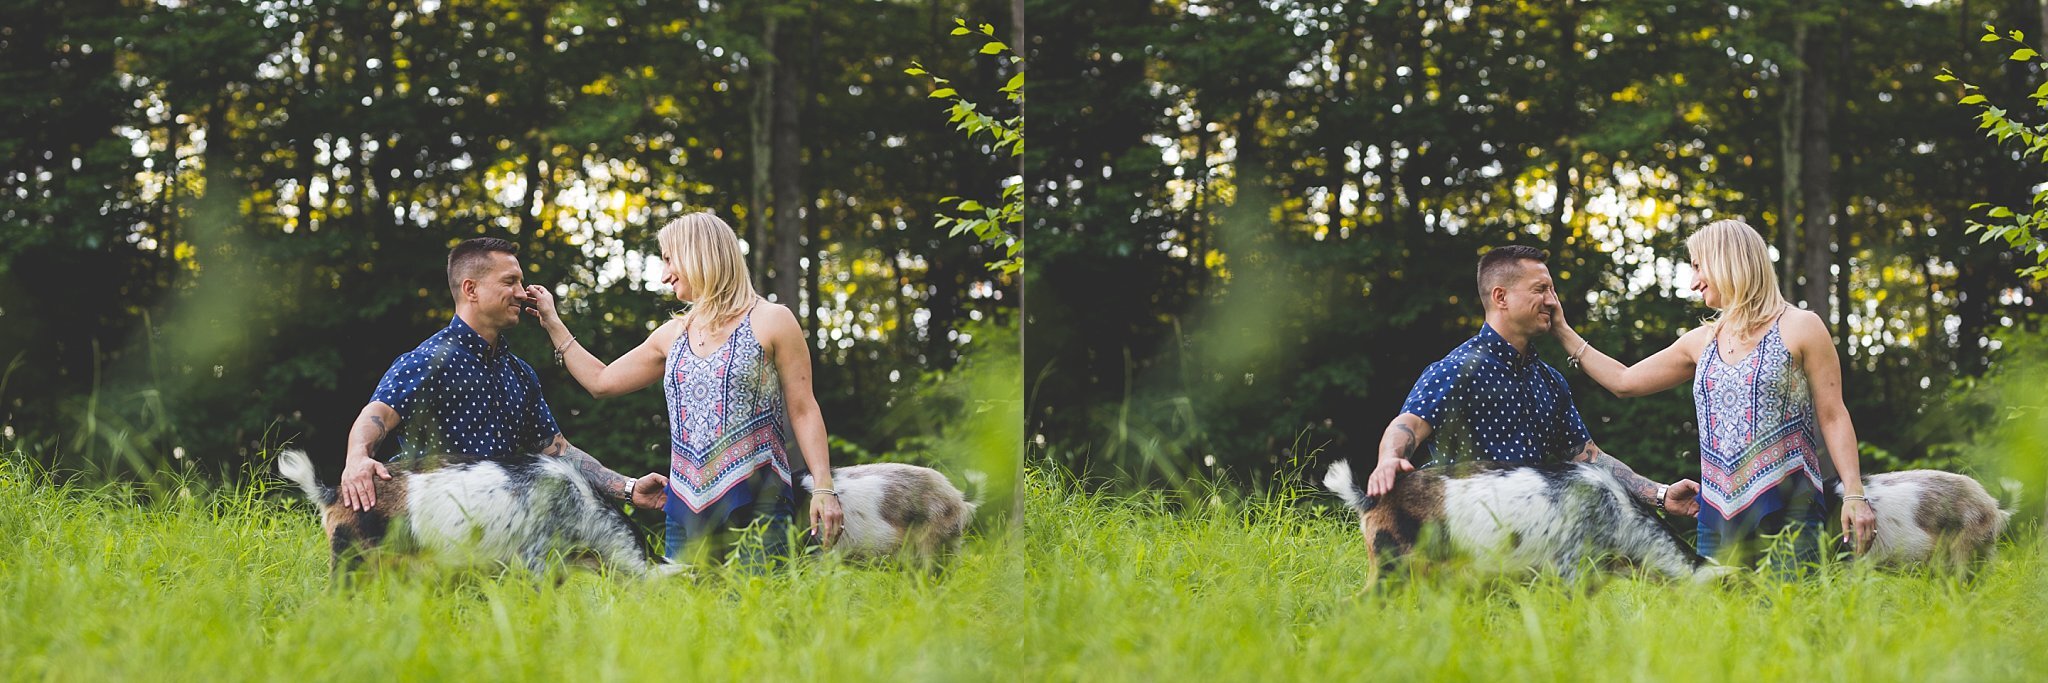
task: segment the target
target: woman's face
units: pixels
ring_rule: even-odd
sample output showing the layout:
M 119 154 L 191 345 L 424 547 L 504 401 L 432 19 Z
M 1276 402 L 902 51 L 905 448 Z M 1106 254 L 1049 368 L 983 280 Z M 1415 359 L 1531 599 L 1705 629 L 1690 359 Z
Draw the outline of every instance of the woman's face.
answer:
M 1723 303 L 1720 292 L 1712 286 L 1707 277 L 1706 272 L 1702 265 L 1701 259 L 1695 257 L 1690 260 L 1693 272 L 1693 281 L 1690 288 L 1701 295 L 1703 303 L 1709 307 L 1717 310 L 1722 308 Z
M 663 283 L 671 286 L 679 300 L 686 301 L 693 300 L 692 294 L 686 281 L 681 277 L 674 258 L 670 255 L 664 254 L 662 259 L 664 267 Z

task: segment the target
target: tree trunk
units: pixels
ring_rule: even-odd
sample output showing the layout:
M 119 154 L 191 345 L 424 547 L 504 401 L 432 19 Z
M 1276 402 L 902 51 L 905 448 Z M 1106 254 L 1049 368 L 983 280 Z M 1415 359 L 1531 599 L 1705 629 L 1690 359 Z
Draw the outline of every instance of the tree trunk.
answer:
M 1788 299 L 1797 299 L 1796 265 L 1799 261 L 1797 216 L 1801 194 L 1800 180 L 1803 171 L 1804 101 L 1805 96 L 1807 27 L 1803 20 L 1795 25 L 1793 44 L 1794 64 L 1786 77 L 1787 98 L 1780 113 L 1782 168 L 1782 192 L 1778 219 L 1780 282 L 1781 293 Z
M 1803 191 L 1804 276 L 1803 293 L 1807 308 L 1826 320 L 1832 318 L 1829 301 L 1832 279 L 1830 272 L 1833 260 L 1831 248 L 1834 234 L 1834 203 L 1832 195 L 1833 168 L 1829 139 L 1832 98 L 1827 68 L 1823 61 L 1828 49 L 1808 49 L 1806 54 L 1812 59 L 1805 70 L 1807 85 L 1804 100 L 1804 133 L 1802 141 L 1802 164 L 1801 183 Z
M 2040 50 L 2043 54 L 2048 54 L 2048 0 L 2040 0 L 2039 24 L 2037 37 L 2041 41 Z
M 770 131 L 772 126 L 776 71 L 775 61 L 777 18 L 773 12 L 765 12 L 764 53 L 751 61 L 756 86 L 753 100 L 749 154 L 752 172 L 748 204 L 747 226 L 750 237 L 750 270 L 757 291 L 765 291 L 767 271 L 765 267 L 769 244 L 767 210 L 770 187 L 771 157 Z
M 797 65 L 806 36 L 797 35 L 793 22 L 778 22 L 775 54 L 777 63 L 774 75 L 771 180 L 773 200 L 774 256 L 770 281 L 775 299 L 786 306 L 796 307 L 802 282 L 800 274 L 803 232 L 802 208 L 805 203 L 801 180 L 802 140 L 799 127 L 804 84 Z
M 528 20 L 528 71 L 525 75 L 529 88 L 526 96 L 527 124 L 527 150 L 524 174 L 526 182 L 526 200 L 519 222 L 521 239 L 531 239 L 544 224 L 541 217 L 546 196 L 542 165 L 547 149 L 541 129 L 546 118 L 545 113 L 546 102 L 545 81 L 538 69 L 539 56 L 549 49 L 545 39 L 545 22 L 548 10 L 544 7 L 530 6 L 525 9 Z

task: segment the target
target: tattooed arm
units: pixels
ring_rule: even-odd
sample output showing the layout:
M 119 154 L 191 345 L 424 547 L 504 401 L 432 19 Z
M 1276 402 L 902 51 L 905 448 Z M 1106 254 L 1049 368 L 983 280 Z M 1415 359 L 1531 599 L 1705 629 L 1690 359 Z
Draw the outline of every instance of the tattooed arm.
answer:
M 599 493 L 614 500 L 632 503 L 636 508 L 653 509 L 661 507 L 665 501 L 666 477 L 655 472 L 639 478 L 631 478 L 607 468 L 586 452 L 570 444 L 565 437 L 558 433 L 551 444 L 541 450 L 543 455 L 568 459 Z
M 1698 485 L 1690 480 L 1682 480 L 1667 488 L 1636 473 L 1628 465 L 1601 450 L 1594 442 L 1589 440 L 1571 459 L 1576 462 L 1585 462 L 1598 465 L 1611 471 L 1629 493 L 1638 500 L 1646 504 L 1689 516 L 1696 513 Z M 1659 501 L 1660 490 L 1665 497 Z
M 341 503 L 352 510 L 367 510 L 375 505 L 375 480 L 392 478 L 385 466 L 374 459 L 376 447 L 402 419 L 393 408 L 380 401 L 372 401 L 362 411 L 350 430 L 348 438 L 345 465 L 339 488 Z
M 1390 489 L 1399 472 L 1411 471 L 1415 468 L 1409 458 L 1417 446 L 1430 435 L 1432 429 L 1428 422 L 1411 413 L 1403 413 L 1395 418 L 1383 434 L 1378 453 L 1378 463 L 1368 480 L 1367 495 L 1377 497 Z

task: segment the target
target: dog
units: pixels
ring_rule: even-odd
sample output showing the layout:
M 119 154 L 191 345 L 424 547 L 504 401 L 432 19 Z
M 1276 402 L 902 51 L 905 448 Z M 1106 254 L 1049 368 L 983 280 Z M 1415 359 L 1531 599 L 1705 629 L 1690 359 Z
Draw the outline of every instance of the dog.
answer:
M 843 528 L 830 551 L 852 559 L 904 557 L 928 563 L 958 549 L 965 531 L 971 522 L 978 503 L 968 500 L 944 475 L 930 468 L 898 463 L 874 463 L 832 469 L 833 480 L 844 515 Z M 806 491 L 815 491 L 815 478 L 806 473 L 799 482 Z
M 603 565 L 637 575 L 671 574 L 682 568 L 644 550 L 624 513 L 600 497 L 573 465 L 562 459 L 532 454 L 497 459 L 429 458 L 446 464 L 423 470 L 392 469 L 390 480 L 374 480 L 376 504 L 368 511 L 356 511 L 337 504 L 338 489 L 319 482 L 310 459 L 302 450 L 283 451 L 277 464 L 283 477 L 297 483 L 318 510 L 331 547 L 330 572 L 339 575 L 359 566 L 365 556 L 377 552 L 427 551 L 457 561 L 493 561 L 543 571 L 552 551 L 589 552 Z
M 1928 564 L 1943 568 L 1964 569 L 1976 560 L 1987 560 L 1995 554 L 1997 540 L 2014 513 L 2001 507 L 1979 482 L 1967 476 L 1942 471 L 1922 469 L 1865 476 L 1864 493 L 1877 517 L 1873 537 L 1861 560 L 1894 567 Z M 1827 487 L 1834 510 L 1839 510 L 1844 489 L 1840 481 L 1831 481 Z
M 1346 461 L 1331 465 L 1322 482 L 1359 513 L 1359 524 L 1373 562 L 1373 573 L 1414 550 L 1419 540 L 1430 536 L 1446 543 L 1447 550 L 1499 559 L 1511 567 L 1532 569 L 1553 568 L 1568 581 L 1576 580 L 1583 559 L 1606 557 L 1621 558 L 1674 578 L 1705 581 L 1734 571 L 1696 553 L 1645 505 L 1634 500 L 1608 469 L 1588 463 L 1521 465 L 1471 463 L 1459 465 L 1455 471 L 1428 468 L 1401 474 L 1386 495 L 1370 498 Z

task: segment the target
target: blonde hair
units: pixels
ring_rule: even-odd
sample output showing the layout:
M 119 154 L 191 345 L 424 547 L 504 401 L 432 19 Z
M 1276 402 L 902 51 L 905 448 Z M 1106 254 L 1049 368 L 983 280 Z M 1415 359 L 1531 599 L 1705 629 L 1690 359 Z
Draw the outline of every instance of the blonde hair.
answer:
M 751 283 L 747 263 L 734 230 L 711 212 L 703 211 L 682 216 L 670 222 L 659 231 L 657 240 L 664 258 L 671 259 L 678 278 L 686 284 L 693 297 L 692 305 L 682 317 L 686 328 L 700 320 L 714 328 L 743 314 L 758 296 Z
M 1767 243 L 1755 229 L 1740 220 L 1726 219 L 1711 223 L 1692 234 L 1686 241 L 1686 248 L 1709 285 L 1721 294 L 1723 302 L 1718 315 L 1707 323 L 1716 327 L 1727 324 L 1739 334 L 1745 334 L 1776 316 L 1789 304 L 1781 294 Z

